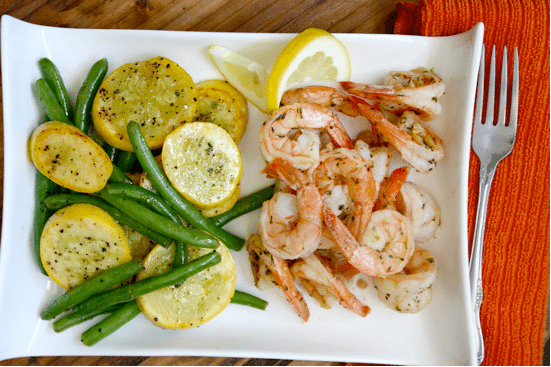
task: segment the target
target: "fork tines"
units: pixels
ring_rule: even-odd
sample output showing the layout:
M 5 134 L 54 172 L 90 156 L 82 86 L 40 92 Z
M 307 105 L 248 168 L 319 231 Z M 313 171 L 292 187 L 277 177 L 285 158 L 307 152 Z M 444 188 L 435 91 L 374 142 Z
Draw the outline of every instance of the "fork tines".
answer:
M 519 80 L 518 46 L 514 48 L 514 58 L 513 77 L 511 93 L 510 113 L 509 120 L 509 126 L 516 130 L 518 114 Z M 488 89 L 485 124 L 493 124 L 494 118 L 495 85 L 496 59 L 496 47 L 494 44 L 492 51 Z M 497 124 L 506 125 L 507 89 L 508 82 L 507 77 L 507 47 L 504 46 L 501 74 L 501 82 L 499 108 Z M 484 95 L 485 59 L 485 49 L 483 45 L 479 71 L 475 118 L 475 123 L 482 123 L 482 115 Z

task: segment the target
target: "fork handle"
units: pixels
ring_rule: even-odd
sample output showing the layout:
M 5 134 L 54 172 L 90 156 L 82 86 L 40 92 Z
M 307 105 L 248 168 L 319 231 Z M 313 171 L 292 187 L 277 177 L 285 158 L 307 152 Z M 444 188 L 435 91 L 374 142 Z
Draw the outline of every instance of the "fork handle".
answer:
M 481 364 L 484 358 L 484 342 L 480 319 L 480 310 L 483 298 L 482 275 L 482 261 L 484 236 L 489 195 L 491 186 L 494 176 L 496 166 L 489 166 L 481 162 L 480 169 L 479 194 L 473 241 L 470 260 L 470 285 L 472 306 L 475 316 L 477 357 L 478 365 Z

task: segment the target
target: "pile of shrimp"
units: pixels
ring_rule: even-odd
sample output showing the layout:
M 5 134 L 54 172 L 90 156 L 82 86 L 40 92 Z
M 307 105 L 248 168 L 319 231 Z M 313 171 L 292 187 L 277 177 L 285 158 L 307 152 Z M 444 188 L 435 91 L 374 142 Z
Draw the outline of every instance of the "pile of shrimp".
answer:
M 261 151 L 267 164 L 263 173 L 276 179 L 277 189 L 273 197 L 262 204 L 259 232 L 248 239 L 246 245 L 256 286 L 262 290 L 277 285 L 303 321 L 309 320 L 310 312 L 297 283 L 324 308 L 330 308 L 336 300 L 345 308 L 363 317 L 370 313 L 370 307 L 362 303 L 349 289 L 349 280 L 359 275 L 371 280 L 379 298 L 391 309 L 405 313 L 416 313 L 428 305 L 432 298 L 432 285 L 436 278 L 438 269 L 433 255 L 419 244 L 433 238 L 440 223 L 440 209 L 430 194 L 407 178 L 411 168 L 427 174 L 444 155 L 442 140 L 428 127 L 428 121 L 441 114 L 440 98 L 446 88 L 441 78 L 428 69 L 420 68 L 409 71 L 391 72 L 384 78 L 384 86 L 341 81 L 341 90 L 325 86 L 311 86 L 289 90 L 283 95 L 280 108 L 270 113 L 260 129 Z M 352 139 L 339 119 L 339 113 L 366 121 L 372 127 Z M 396 151 L 406 164 L 390 172 L 390 161 Z

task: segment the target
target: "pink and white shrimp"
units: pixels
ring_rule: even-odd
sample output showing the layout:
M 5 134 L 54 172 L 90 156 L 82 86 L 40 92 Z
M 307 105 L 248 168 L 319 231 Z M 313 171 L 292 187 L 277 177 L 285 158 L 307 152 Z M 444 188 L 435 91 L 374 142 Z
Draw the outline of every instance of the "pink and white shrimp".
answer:
M 345 214 L 344 222 L 357 239 L 365 229 L 371 215 L 376 196 L 376 185 L 372 173 L 367 169 L 367 164 L 360 154 L 354 149 L 339 148 L 325 151 L 320 155 L 320 163 L 308 171 L 309 176 L 316 185 L 325 203 L 336 215 Z M 343 201 L 341 197 L 349 197 L 351 202 Z
M 410 111 L 406 111 L 395 124 L 389 121 L 382 112 L 372 107 L 367 101 L 351 96 L 351 100 L 357 103 L 363 116 L 367 118 L 393 147 L 398 151 L 403 159 L 419 172 L 426 173 L 435 168 L 436 162 L 444 157 L 444 152 L 442 140 L 414 113 Z
M 323 220 L 322 212 L 323 204 L 321 196 L 315 184 L 301 171 L 283 159 L 277 158 L 265 168 L 263 172 L 282 181 L 288 186 L 296 191 L 296 195 L 283 192 L 276 193 L 271 199 L 264 202 L 261 209 L 260 220 L 260 228 L 263 244 L 273 254 L 284 259 L 295 259 L 300 257 L 307 256 L 315 251 L 320 243 L 321 231 Z
M 336 298 L 343 307 L 363 317 L 364 317 L 370 312 L 370 308 L 366 305 L 362 304 L 347 288 L 343 281 L 333 274 L 329 268 L 324 264 L 318 255 L 315 253 L 295 262 L 291 267 L 291 271 L 295 278 L 307 291 L 310 295 L 318 301 L 321 307 L 329 309 L 332 298 Z
M 418 312 L 427 306 L 430 302 L 432 298 L 432 285 L 436 279 L 437 275 L 438 269 L 434 256 L 427 250 L 417 245 L 415 251 L 407 264 L 401 272 L 384 278 L 373 278 L 372 281 L 377 292 L 378 297 L 390 308 L 403 313 L 414 313 Z
M 366 230 L 362 234 L 360 239 L 356 240 L 345 224 L 328 208 L 324 208 L 324 219 L 338 246 L 350 264 L 363 274 L 373 277 L 385 277 L 400 272 L 406 265 L 415 250 L 415 244 L 411 230 L 411 224 L 407 218 L 394 210 L 379 210 L 372 213 L 371 218 Z
M 319 105 L 307 103 L 296 103 L 284 106 L 271 112 L 261 127 L 260 135 L 261 151 L 265 160 L 269 163 L 276 158 L 285 159 L 299 169 L 304 170 L 319 162 L 319 153 L 322 146 L 320 135 L 326 133 L 335 147 L 342 147 L 353 148 L 353 143 L 346 130 L 334 112 L 327 108 Z
M 397 198 L 400 193 L 402 186 L 406 181 L 407 177 L 409 173 L 409 167 L 405 166 L 394 169 L 391 174 L 383 180 L 380 191 L 374 206 L 374 210 L 388 209 L 397 210 Z
M 300 102 L 304 102 L 311 103 L 334 109 L 349 116 L 354 117 L 359 116 L 359 111 L 355 104 L 351 103 L 348 98 L 348 95 L 332 87 L 312 85 L 314 86 L 309 86 L 287 90 L 282 96 L 280 104 L 282 106 Z
M 304 321 L 308 321 L 310 313 L 307 305 L 302 294 L 296 287 L 289 266 L 285 260 L 273 255 L 263 246 L 260 234 L 252 234 L 246 242 L 246 248 L 249 254 L 249 259 L 251 263 L 252 272 L 255 280 L 255 285 L 262 290 L 268 288 L 273 284 L 278 285 L 283 292 L 287 300 L 292 306 Z
M 419 242 L 424 242 L 434 237 L 436 231 L 441 223 L 441 214 L 439 206 L 429 192 L 415 184 L 411 182 L 404 182 L 396 198 L 396 209 L 409 218 L 412 224 L 412 228 L 415 240 Z
M 385 146 L 371 146 L 363 140 L 357 139 L 355 143 L 355 148 L 366 162 L 369 170 L 372 174 L 376 185 L 376 189 L 377 195 L 380 190 L 381 185 L 384 179 L 389 175 L 390 165 L 393 149 Z
M 442 79 L 434 73 L 424 68 L 418 68 L 410 71 L 392 71 L 385 78 L 382 86 L 369 84 L 364 84 L 349 82 L 341 82 L 341 85 L 346 92 L 364 98 L 371 100 L 376 100 L 380 108 L 393 113 L 400 114 L 406 111 L 413 111 L 424 120 L 429 120 L 439 115 L 442 109 L 439 99 L 444 93 L 445 89 L 445 85 Z

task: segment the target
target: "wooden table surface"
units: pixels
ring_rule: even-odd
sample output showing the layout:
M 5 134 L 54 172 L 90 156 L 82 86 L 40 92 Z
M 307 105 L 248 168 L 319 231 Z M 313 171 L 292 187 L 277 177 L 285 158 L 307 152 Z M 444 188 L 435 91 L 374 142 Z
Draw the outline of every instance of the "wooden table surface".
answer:
M 0 4 L 0 14 L 7 14 L 19 19 L 35 24 L 69 28 L 134 29 L 229 32 L 286 33 L 297 33 L 309 27 L 315 27 L 336 33 L 391 33 L 395 6 L 399 0 L 354 0 L 350 1 L 286 0 L 244 0 L 240 1 L 222 0 L 196 1 L 192 0 L 1 0 Z M 343 363 L 262 359 L 216 358 L 196 356 L 192 357 L 150 357 L 146 356 L 124 357 L 56 357 L 35 356 L 28 358 L 18 358 L 0 361 L 0 365 L 343 365 Z M 0 152 L 0 174 L 3 180 L 3 148 Z M 3 138 L 3 124 L 0 124 L 0 134 Z M 0 117 L 2 111 L 0 98 Z M 0 187 L 0 196 L 4 188 Z

